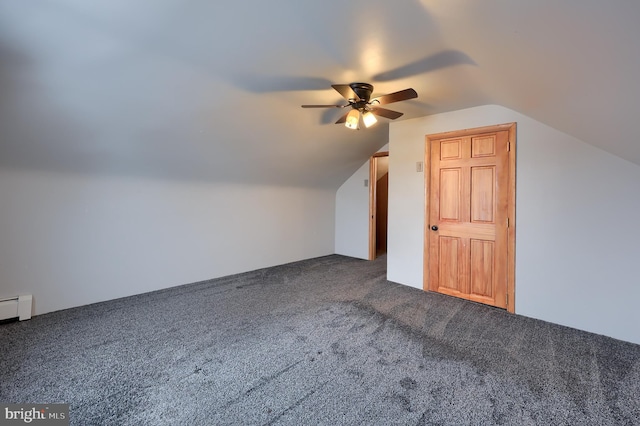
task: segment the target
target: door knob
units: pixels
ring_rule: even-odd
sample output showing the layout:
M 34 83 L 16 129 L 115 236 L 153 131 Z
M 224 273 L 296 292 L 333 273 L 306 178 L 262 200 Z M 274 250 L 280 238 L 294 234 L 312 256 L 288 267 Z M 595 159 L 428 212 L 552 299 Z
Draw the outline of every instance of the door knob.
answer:
M 437 231 L 438 230 L 438 226 L 434 225 L 430 228 L 434 231 Z

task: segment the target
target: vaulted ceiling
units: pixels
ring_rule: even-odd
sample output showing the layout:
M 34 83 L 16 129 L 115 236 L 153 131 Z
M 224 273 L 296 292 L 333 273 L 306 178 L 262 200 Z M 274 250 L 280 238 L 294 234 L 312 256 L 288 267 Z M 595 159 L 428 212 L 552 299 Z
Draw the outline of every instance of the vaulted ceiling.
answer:
M 329 0 L 310 2 L 296 0 L 246 1 L 179 0 L 132 1 L 128 0 L 3 0 L 0 4 L 0 167 L 58 172 L 196 180 L 252 182 L 337 188 L 364 160 L 388 141 L 388 119 L 367 130 L 353 131 L 332 123 L 344 112 L 338 109 L 314 110 L 300 108 L 301 104 L 328 104 L 342 101 L 330 84 L 363 81 L 375 84 L 374 94 L 385 94 L 413 86 L 419 98 L 388 106 L 405 114 L 400 120 L 485 104 L 504 105 L 640 165 L 640 147 L 636 123 L 640 105 L 639 2 L 618 0 L 482 0 Z

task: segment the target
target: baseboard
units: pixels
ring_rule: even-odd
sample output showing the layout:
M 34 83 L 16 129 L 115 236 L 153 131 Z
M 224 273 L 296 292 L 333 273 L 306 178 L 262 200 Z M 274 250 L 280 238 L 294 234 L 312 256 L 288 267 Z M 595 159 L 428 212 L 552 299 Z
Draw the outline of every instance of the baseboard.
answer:
M 0 320 L 4 320 L 18 317 L 21 321 L 30 319 L 32 312 L 32 295 L 22 295 L 17 297 L 0 299 Z

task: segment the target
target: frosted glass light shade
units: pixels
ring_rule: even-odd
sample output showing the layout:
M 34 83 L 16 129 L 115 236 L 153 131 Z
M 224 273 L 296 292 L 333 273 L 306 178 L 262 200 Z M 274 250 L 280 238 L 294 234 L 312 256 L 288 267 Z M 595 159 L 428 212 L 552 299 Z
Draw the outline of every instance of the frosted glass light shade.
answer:
M 374 114 L 370 111 L 369 111 L 363 114 L 363 120 L 365 127 L 369 128 L 371 126 L 377 123 L 377 119 Z
M 355 109 L 352 109 L 348 114 L 346 118 L 345 125 L 347 128 L 354 129 L 358 129 L 358 127 L 360 115 L 359 111 Z

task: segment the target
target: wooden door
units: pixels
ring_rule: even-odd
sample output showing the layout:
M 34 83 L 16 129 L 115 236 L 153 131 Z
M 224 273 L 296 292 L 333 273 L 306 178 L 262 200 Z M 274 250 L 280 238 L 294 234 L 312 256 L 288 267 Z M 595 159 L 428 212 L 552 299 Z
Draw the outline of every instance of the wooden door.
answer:
M 387 252 L 388 205 L 388 173 L 385 173 L 376 183 L 376 212 L 375 216 L 376 220 L 376 257 Z
M 428 243 L 428 289 L 434 291 L 502 308 L 507 308 L 509 262 L 509 238 L 510 194 L 510 146 L 508 129 L 488 132 L 449 134 L 445 137 L 428 139 L 427 153 L 430 166 L 428 193 L 427 229 Z
M 384 235 L 380 234 L 381 230 L 379 226 L 378 214 L 379 205 L 378 176 L 383 172 L 379 169 L 378 160 L 382 157 L 389 157 L 389 151 L 375 153 L 370 159 L 369 184 L 369 253 L 368 260 L 374 260 L 378 255 L 379 239 L 384 237 L 384 246 L 386 251 L 387 230 L 386 223 L 388 196 L 387 191 L 383 194 L 385 198 L 384 202 L 385 204 L 383 213 L 385 217 Z M 388 188 L 388 179 L 386 184 Z M 388 178 L 388 173 L 386 173 L 387 177 Z

